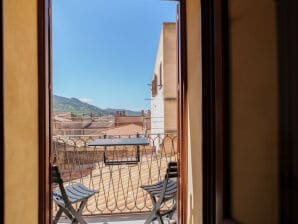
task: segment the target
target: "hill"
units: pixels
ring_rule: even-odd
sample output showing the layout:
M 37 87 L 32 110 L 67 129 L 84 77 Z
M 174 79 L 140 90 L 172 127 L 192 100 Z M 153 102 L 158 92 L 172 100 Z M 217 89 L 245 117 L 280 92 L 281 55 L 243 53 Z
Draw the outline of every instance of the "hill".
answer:
M 114 115 L 116 111 L 122 111 L 124 110 L 126 112 L 127 116 L 136 116 L 140 115 L 140 112 L 123 109 L 111 109 L 113 108 L 102 109 L 93 105 L 83 102 L 76 98 L 68 98 L 56 95 L 54 95 L 53 98 L 53 111 L 56 112 L 71 112 L 75 114 L 76 115 L 88 114 L 92 113 L 96 116 L 110 115 Z

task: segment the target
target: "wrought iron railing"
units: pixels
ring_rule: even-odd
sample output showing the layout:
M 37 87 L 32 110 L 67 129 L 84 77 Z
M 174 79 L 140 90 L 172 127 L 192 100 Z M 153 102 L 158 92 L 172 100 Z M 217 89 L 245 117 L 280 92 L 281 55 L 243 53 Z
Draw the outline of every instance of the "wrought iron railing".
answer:
M 154 183 L 163 179 L 166 171 L 167 163 L 171 161 L 177 161 L 177 134 L 166 134 L 164 135 L 150 135 L 142 136 L 138 135 L 138 137 L 146 137 L 150 143 L 148 146 L 140 146 L 139 150 L 140 162 L 133 164 L 123 162 L 116 165 L 108 165 L 104 163 L 104 152 L 109 151 L 107 155 L 111 157 L 124 158 L 123 161 L 127 161 L 129 157 L 133 157 L 135 150 L 134 146 L 94 147 L 87 146 L 89 142 L 99 138 L 128 138 L 137 136 L 120 136 L 116 135 L 110 136 L 105 135 L 91 136 L 82 135 L 80 136 L 54 136 L 53 141 L 52 162 L 59 166 L 65 185 L 80 182 L 88 187 L 99 191 L 94 197 L 90 198 L 83 215 L 111 214 L 122 213 L 131 213 L 146 212 L 152 209 L 151 201 L 149 196 L 140 186 Z M 53 213 L 57 212 L 57 207 L 53 204 Z

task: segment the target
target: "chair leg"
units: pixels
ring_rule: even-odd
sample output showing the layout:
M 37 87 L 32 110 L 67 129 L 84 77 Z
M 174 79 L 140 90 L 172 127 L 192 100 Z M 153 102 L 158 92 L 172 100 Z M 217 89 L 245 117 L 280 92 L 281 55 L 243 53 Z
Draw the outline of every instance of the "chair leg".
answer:
M 68 218 L 72 221 L 75 219 L 74 215 L 68 210 L 66 208 L 62 208 L 64 213 L 65 213 Z
M 74 218 L 75 218 L 66 208 L 59 206 L 59 209 L 55 217 L 55 218 L 52 223 L 55 224 L 57 224 L 63 212 L 64 212 L 67 217 L 73 222 L 74 222 Z
M 87 224 L 87 222 L 80 216 L 79 216 L 76 218 L 79 223 L 82 224 Z
M 81 202 L 79 207 L 78 209 L 74 215 L 76 219 L 77 222 L 73 222 L 75 223 L 79 223 L 78 222 L 82 224 L 87 224 L 87 223 L 82 217 L 83 208 L 84 208 L 87 202 L 87 200 L 85 200 Z
M 83 201 L 84 203 L 81 203 L 79 209 L 77 210 L 75 210 L 73 206 L 70 204 L 69 203 L 66 207 L 66 209 L 64 209 L 64 213 L 69 217 L 70 214 L 71 217 L 70 218 L 72 222 L 72 223 L 76 223 L 87 224 L 87 223 L 81 216 L 81 212 L 82 214 L 83 207 L 85 204 L 85 202 Z
M 78 224 L 78 220 L 76 219 L 75 219 L 70 223 L 73 224 Z
M 173 208 L 171 208 L 167 211 L 161 214 L 162 217 L 165 216 L 171 219 L 176 211 L 176 202 L 173 203 L 175 204 L 171 207 Z
M 77 211 L 78 214 L 81 215 L 82 215 L 83 210 L 86 204 L 87 204 L 87 200 L 85 200 L 81 202 Z
M 149 224 L 153 221 L 156 220 L 157 216 L 156 204 L 156 200 L 154 196 L 150 195 L 150 196 L 152 203 L 153 207 L 151 212 L 149 216 L 146 220 L 144 224 Z
M 157 219 L 159 223 L 160 224 L 164 224 L 162 217 L 159 215 L 158 214 Z
M 59 209 L 58 212 L 57 212 L 55 217 L 53 221 L 52 222 L 53 224 L 57 224 L 61 216 L 63 211 L 61 207 L 59 205 Z
M 156 216 L 155 211 L 152 211 L 148 218 L 146 220 L 144 224 L 149 224 L 155 220 L 156 220 L 157 217 Z

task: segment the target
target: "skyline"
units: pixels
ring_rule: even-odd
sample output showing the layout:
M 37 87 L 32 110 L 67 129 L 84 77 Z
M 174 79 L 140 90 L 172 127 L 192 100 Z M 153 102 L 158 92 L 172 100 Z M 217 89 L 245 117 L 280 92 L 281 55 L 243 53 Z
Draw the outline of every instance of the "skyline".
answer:
M 73 97 L 101 108 L 120 108 L 134 110 L 150 110 L 150 101 L 144 100 L 151 97 L 150 87 L 146 84 L 151 83 L 161 28 L 163 22 L 176 22 L 176 3 L 156 0 L 139 0 L 117 1 L 89 0 L 87 4 L 81 4 L 82 0 L 53 0 L 53 94 L 69 98 Z

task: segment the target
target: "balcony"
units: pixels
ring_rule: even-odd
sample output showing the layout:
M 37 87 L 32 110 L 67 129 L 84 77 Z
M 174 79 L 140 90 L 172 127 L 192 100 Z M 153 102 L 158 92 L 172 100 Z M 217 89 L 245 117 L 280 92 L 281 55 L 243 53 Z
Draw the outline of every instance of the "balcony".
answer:
M 133 224 L 143 223 L 152 208 L 150 196 L 139 186 L 144 185 L 152 184 L 163 179 L 166 172 L 167 163 L 171 161 L 177 161 L 177 135 L 172 133 L 161 135 L 89 135 L 83 135 L 53 136 L 53 148 L 51 160 L 59 166 L 65 186 L 80 182 L 91 189 L 95 189 L 99 191 L 96 195 L 89 199 L 83 214 L 88 223 L 135 223 Z M 99 146 L 88 146 L 88 144 L 96 139 L 107 138 L 135 138 L 138 137 L 145 137 L 148 141 L 150 145 L 142 146 L 115 146 L 111 147 Z M 57 211 L 57 207 L 53 202 L 53 216 Z M 109 160 L 113 161 L 118 160 L 117 164 L 109 165 Z M 60 218 L 61 223 L 70 222 L 65 218 Z M 171 201 L 163 208 L 171 207 L 172 203 Z M 137 155 L 140 159 L 135 163 Z

